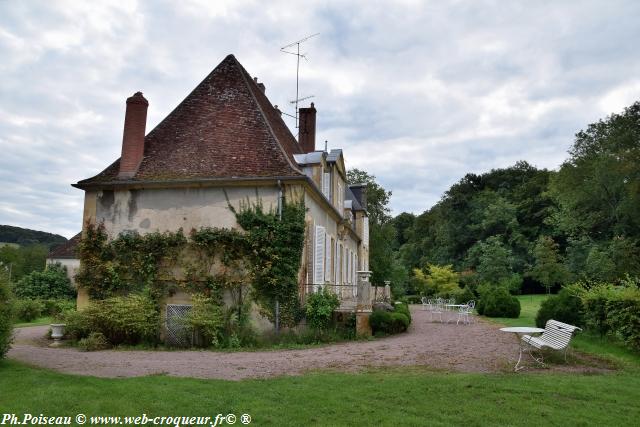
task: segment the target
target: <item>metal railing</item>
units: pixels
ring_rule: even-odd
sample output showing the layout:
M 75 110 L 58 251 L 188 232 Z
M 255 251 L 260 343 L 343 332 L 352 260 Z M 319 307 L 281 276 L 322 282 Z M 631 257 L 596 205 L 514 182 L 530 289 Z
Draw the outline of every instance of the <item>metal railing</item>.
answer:
M 303 300 L 306 300 L 306 296 L 310 294 L 318 292 L 322 289 L 326 288 L 338 296 L 339 300 L 344 301 L 355 301 L 357 298 L 357 284 L 338 284 L 326 283 L 324 284 L 304 284 L 302 292 Z

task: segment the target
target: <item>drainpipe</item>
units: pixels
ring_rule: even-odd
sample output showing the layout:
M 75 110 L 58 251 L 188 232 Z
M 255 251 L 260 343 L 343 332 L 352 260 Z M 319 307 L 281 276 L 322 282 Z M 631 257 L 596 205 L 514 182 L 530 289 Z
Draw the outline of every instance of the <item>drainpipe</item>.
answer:
M 278 217 L 280 221 L 282 218 L 282 207 L 283 201 L 282 203 L 283 195 L 283 191 L 282 184 L 280 179 L 277 180 L 278 190 Z
M 278 218 L 280 222 L 282 218 L 283 191 L 282 184 L 280 179 L 277 180 L 278 190 L 278 200 L 277 204 L 278 208 Z M 275 330 L 276 336 L 279 336 L 280 328 L 280 312 L 279 301 L 276 296 L 275 305 Z

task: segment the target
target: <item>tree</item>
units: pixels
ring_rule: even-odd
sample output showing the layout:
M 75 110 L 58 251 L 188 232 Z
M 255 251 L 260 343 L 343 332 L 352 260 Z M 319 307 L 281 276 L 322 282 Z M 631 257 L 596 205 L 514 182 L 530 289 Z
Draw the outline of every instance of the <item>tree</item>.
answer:
M 427 291 L 429 294 L 442 295 L 449 295 L 454 294 L 460 291 L 459 282 L 459 274 L 455 272 L 452 265 L 441 266 L 430 264 L 427 265 L 428 273 L 426 280 Z
M 16 295 L 22 298 L 41 298 L 45 299 L 52 298 L 70 298 L 74 296 L 75 292 L 67 275 L 66 268 L 58 264 L 50 265 L 44 272 L 35 271 L 25 276 L 16 284 L 15 289 Z
M 554 285 L 561 284 L 568 280 L 569 275 L 560 257 L 559 252 L 558 245 L 551 237 L 545 236 L 541 236 L 537 241 L 533 250 L 533 257 L 535 260 L 535 264 L 528 273 L 528 275 L 538 281 L 546 288 L 548 294 Z
M 369 265 L 372 272 L 371 282 L 375 284 L 380 285 L 393 276 L 395 267 L 394 260 L 393 243 L 396 239 L 396 231 L 393 225 L 388 223 L 390 219 L 389 199 L 392 193 L 386 190 L 375 181 L 375 176 L 371 175 L 364 171 L 357 169 L 347 171 L 348 184 L 366 184 L 366 208 L 369 220 Z
M 640 195 L 640 102 L 636 102 L 621 114 L 614 114 L 589 126 L 577 134 L 568 160 L 563 163 L 559 171 L 551 180 L 551 194 L 557 202 L 558 208 L 553 218 L 553 223 L 559 232 L 565 234 L 569 239 L 568 261 L 573 273 L 595 279 L 620 280 L 626 273 L 639 274 L 640 254 Z
M 352 169 L 347 172 L 348 185 L 359 184 L 366 184 L 366 207 L 369 218 L 370 224 L 383 224 L 391 219 L 390 212 L 388 205 L 392 192 L 386 190 L 376 182 L 376 177 L 360 169 Z
M 480 283 L 505 285 L 513 290 L 518 290 L 521 284 L 521 279 L 519 275 L 514 273 L 512 266 L 514 262 L 511 250 L 502 243 L 501 239 L 497 236 L 492 236 L 483 241 L 479 242 L 470 249 L 468 253 L 468 263 L 470 268 L 475 268 Z

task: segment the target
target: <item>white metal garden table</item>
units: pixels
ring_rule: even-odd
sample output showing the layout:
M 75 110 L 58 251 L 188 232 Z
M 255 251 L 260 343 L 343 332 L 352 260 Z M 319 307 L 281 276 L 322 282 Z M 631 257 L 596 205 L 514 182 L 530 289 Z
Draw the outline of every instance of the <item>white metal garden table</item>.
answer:
M 445 304 L 445 308 L 446 306 L 448 310 L 458 309 L 458 310 L 462 308 L 467 306 L 467 304 Z M 450 318 L 446 320 L 446 323 L 448 323 L 454 319 L 452 318 Z
M 519 347 L 519 355 L 518 360 L 514 368 L 515 373 L 516 372 L 524 368 L 524 366 L 520 366 L 523 350 L 524 352 L 526 350 L 525 345 L 522 339 L 522 335 L 538 334 L 544 332 L 544 329 L 535 327 L 506 327 L 504 328 L 500 328 L 501 331 L 515 334 L 517 338 Z

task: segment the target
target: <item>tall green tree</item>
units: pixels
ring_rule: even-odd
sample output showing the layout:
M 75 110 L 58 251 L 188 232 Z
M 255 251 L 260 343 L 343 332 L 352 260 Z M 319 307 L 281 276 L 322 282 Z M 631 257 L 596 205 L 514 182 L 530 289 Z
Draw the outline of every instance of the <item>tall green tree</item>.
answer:
M 380 184 L 376 182 L 376 177 L 362 170 L 356 168 L 348 171 L 347 176 L 348 184 L 366 184 L 366 201 L 369 220 L 371 224 L 383 224 L 391 219 L 390 212 L 389 203 L 392 192 L 384 189 Z
M 626 273 L 640 275 L 640 200 L 640 102 L 636 102 L 619 114 L 614 114 L 589 126 L 576 134 L 575 142 L 569 152 L 570 156 L 551 181 L 551 193 L 559 205 L 552 221 L 559 231 L 568 237 L 568 265 L 576 276 L 587 273 L 589 277 L 611 280 L 621 280 Z
M 554 285 L 563 284 L 569 279 L 569 274 L 560 256 L 558 244 L 550 237 L 546 236 L 541 236 L 537 241 L 533 250 L 534 264 L 528 273 L 528 275 L 538 281 L 546 288 L 548 294 Z

